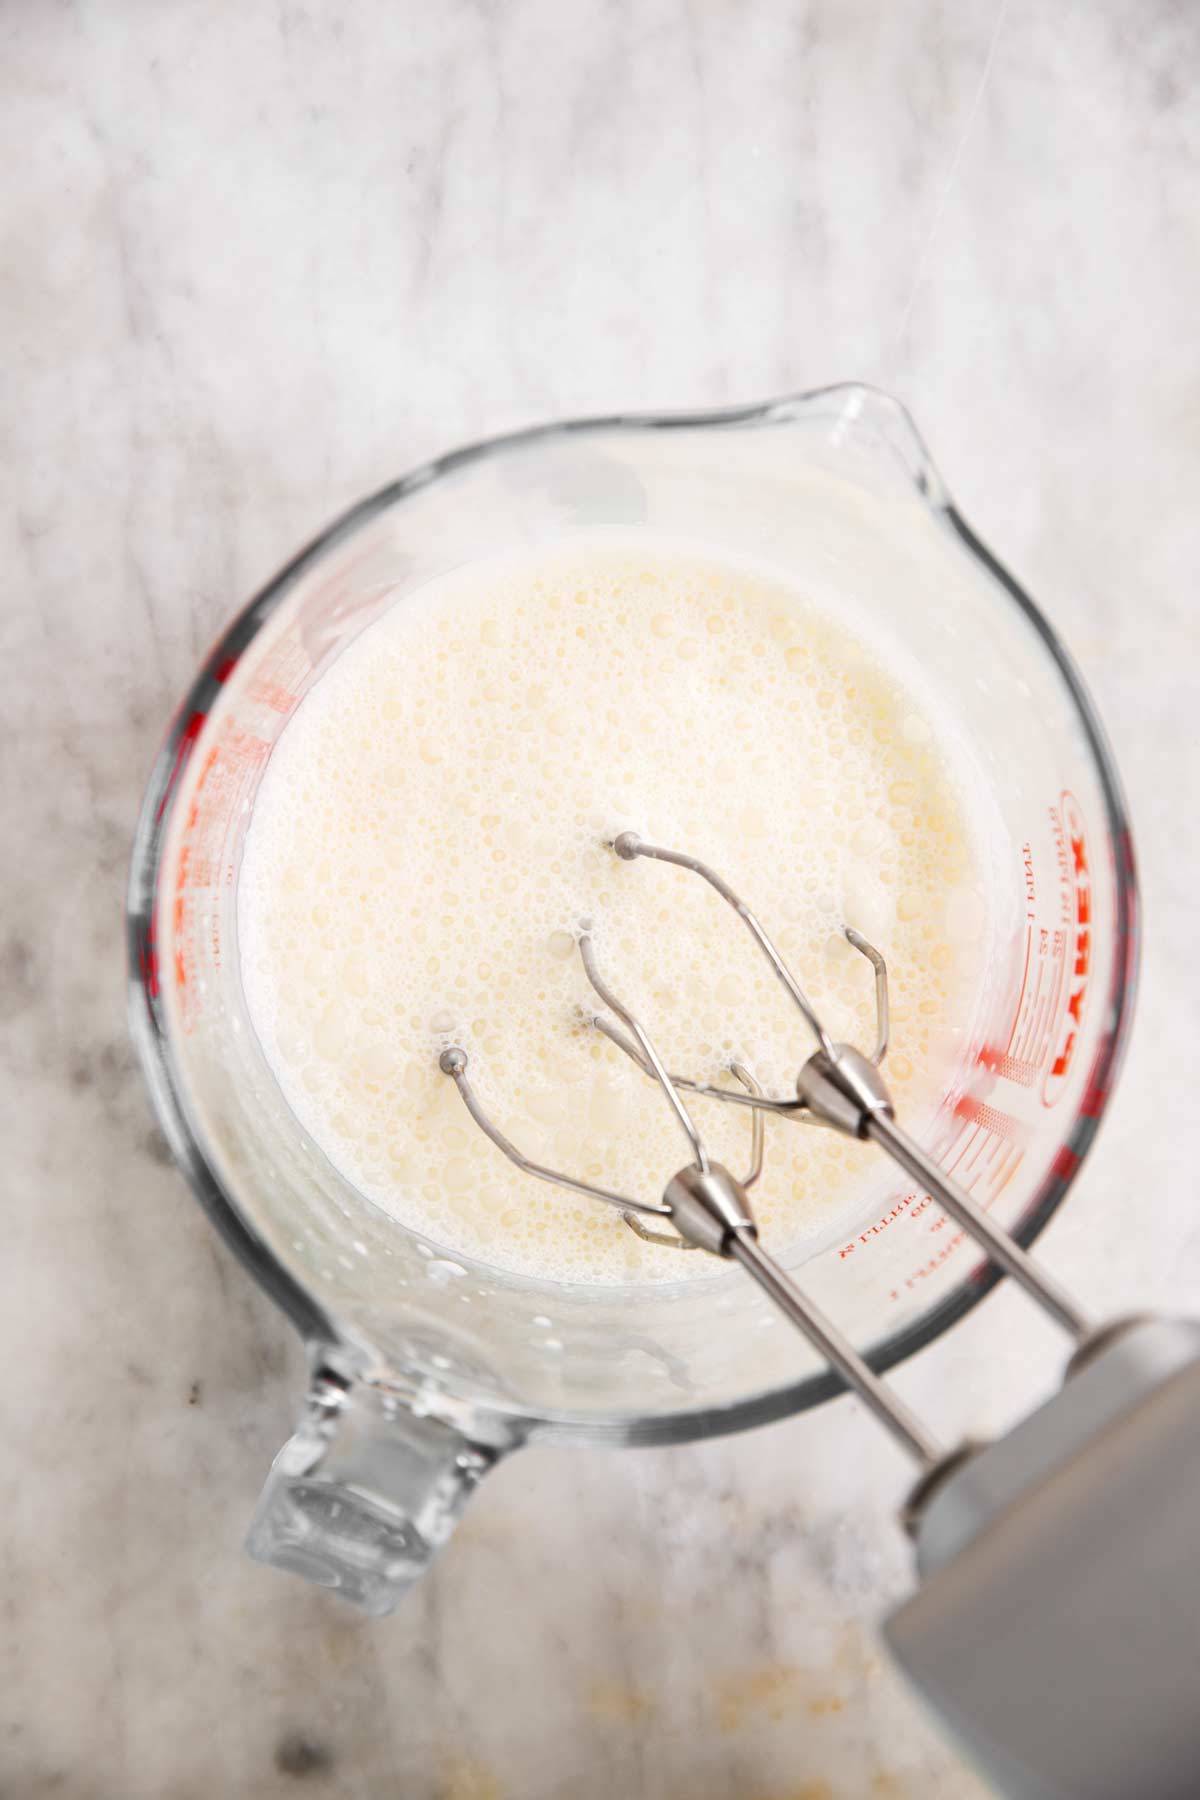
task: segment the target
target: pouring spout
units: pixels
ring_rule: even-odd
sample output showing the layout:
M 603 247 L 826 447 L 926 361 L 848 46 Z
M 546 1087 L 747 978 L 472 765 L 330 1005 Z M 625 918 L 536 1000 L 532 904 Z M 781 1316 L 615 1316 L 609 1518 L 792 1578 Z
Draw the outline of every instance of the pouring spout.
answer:
M 953 502 L 913 417 L 902 402 L 880 389 L 865 383 L 849 382 L 781 397 L 764 409 L 773 424 L 807 426 L 825 424 L 824 438 L 835 456 L 846 458 L 861 470 L 874 464 L 883 476 L 901 477 L 936 511 L 949 509 Z

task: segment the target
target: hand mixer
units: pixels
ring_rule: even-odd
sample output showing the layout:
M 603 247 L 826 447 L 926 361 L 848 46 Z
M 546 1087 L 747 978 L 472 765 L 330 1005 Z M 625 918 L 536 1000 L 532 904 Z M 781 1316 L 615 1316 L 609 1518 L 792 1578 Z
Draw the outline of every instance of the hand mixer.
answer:
M 897 1661 L 1000 1791 L 1029 1800 L 1192 1800 L 1200 1793 L 1200 1324 L 1139 1316 L 1096 1327 L 1063 1289 L 899 1126 L 881 1071 L 889 1036 L 887 967 L 880 951 L 850 925 L 844 935 L 874 971 L 877 1029 L 871 1054 L 833 1040 L 760 921 L 718 873 L 697 859 L 626 832 L 610 844 L 621 860 L 653 859 L 700 875 L 739 914 L 817 1041 L 788 1098 L 768 1097 L 743 1063 L 730 1066 L 738 1088 L 705 1083 L 669 1072 L 642 1022 L 603 982 L 589 928 L 577 934 L 584 970 L 597 997 L 625 1028 L 592 1011 L 587 1019 L 658 1084 L 688 1143 L 692 1159 L 667 1182 L 659 1201 L 625 1195 L 532 1162 L 489 1120 L 468 1078 L 467 1054 L 455 1045 L 439 1058 L 476 1123 L 515 1166 L 540 1179 L 619 1208 L 628 1226 L 652 1242 L 736 1260 L 914 1458 L 921 1473 L 902 1515 L 915 1544 L 920 1588 L 887 1622 L 884 1634 Z M 998 1441 L 946 1450 L 760 1243 L 747 1192 L 762 1173 L 764 1119 L 769 1116 L 823 1126 L 876 1144 L 929 1194 L 1076 1342 L 1063 1390 Z M 750 1110 L 751 1166 L 742 1180 L 711 1158 L 683 1097 L 685 1091 Z

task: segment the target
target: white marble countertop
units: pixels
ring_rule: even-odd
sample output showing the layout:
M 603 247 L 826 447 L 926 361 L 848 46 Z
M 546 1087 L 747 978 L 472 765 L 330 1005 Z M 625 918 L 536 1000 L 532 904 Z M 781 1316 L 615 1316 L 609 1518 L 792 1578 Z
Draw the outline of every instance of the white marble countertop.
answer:
M 870 1624 L 904 1588 L 907 1557 L 892 1519 L 906 1471 L 851 1402 L 751 1435 L 672 1451 L 515 1457 L 493 1478 L 437 1571 L 400 1615 L 378 1624 L 242 1558 L 239 1542 L 268 1460 L 287 1432 L 301 1365 L 285 1325 L 217 1242 L 165 1157 L 133 1069 L 123 1021 L 122 886 L 137 801 L 168 714 L 216 627 L 318 524 L 398 471 L 462 440 L 552 414 L 726 402 L 857 376 L 908 401 L 966 513 L 1038 595 L 1081 659 L 1114 738 L 1137 824 L 1149 925 L 1136 1041 L 1098 1151 L 1044 1242 L 1046 1258 L 1101 1310 L 1130 1302 L 1200 1304 L 1200 1211 L 1184 1122 L 1162 1117 L 1153 1053 L 1186 1060 L 1200 1042 L 1200 982 L 1189 967 L 1200 864 L 1200 503 L 1199 14 L 1162 0 L 863 5 L 817 0 L 360 4 L 243 0 L 160 6 L 45 3 L 5 8 L 1 29 L 4 608 L 2 1045 L 7 1357 L 0 1792 L 26 1800 L 188 1800 L 310 1792 L 360 1800 L 728 1800 L 967 1800 L 981 1792 L 879 1658 Z M 1002 1292 L 898 1377 L 949 1435 L 998 1425 L 1050 1384 L 1060 1346 L 1018 1299 Z

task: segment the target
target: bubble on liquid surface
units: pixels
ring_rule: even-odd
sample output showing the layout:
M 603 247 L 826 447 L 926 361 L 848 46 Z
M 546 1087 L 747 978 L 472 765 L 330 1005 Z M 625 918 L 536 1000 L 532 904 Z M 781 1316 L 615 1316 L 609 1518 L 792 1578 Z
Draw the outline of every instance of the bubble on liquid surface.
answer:
M 728 908 L 695 876 L 649 860 L 621 861 L 605 846 L 626 829 L 710 861 L 754 908 L 819 1008 L 863 1046 L 874 1039 L 872 972 L 841 936 L 849 922 L 887 954 L 893 1002 L 892 1083 L 903 1115 L 936 1100 L 950 1075 L 947 1047 L 971 1020 L 987 929 L 986 884 L 951 739 L 929 698 L 840 619 L 764 573 L 627 540 L 466 569 L 394 607 L 350 646 L 299 706 L 271 756 L 248 830 L 238 895 L 241 964 L 251 1018 L 289 1105 L 330 1159 L 376 1205 L 446 1250 L 555 1281 L 679 1281 L 712 1274 L 711 1260 L 644 1245 L 610 1207 L 561 1192 L 513 1168 L 472 1122 L 438 1058 L 451 1044 L 464 1049 L 481 1102 L 529 1157 L 637 1197 L 656 1199 L 683 1157 L 678 1129 L 654 1086 L 586 1022 L 595 1003 L 578 955 L 580 925 L 589 920 L 603 979 L 641 1016 L 669 1064 L 716 1083 L 740 1058 L 769 1092 L 787 1094 L 812 1043 L 778 982 Z M 778 1248 L 821 1229 L 851 1202 L 874 1166 L 865 1147 L 783 1125 L 768 1135 L 768 1173 L 753 1197 L 766 1241 Z M 691 1102 L 712 1154 L 736 1169 L 747 1161 L 750 1133 L 741 1109 Z M 452 1286 L 463 1266 L 424 1247 L 428 1278 Z

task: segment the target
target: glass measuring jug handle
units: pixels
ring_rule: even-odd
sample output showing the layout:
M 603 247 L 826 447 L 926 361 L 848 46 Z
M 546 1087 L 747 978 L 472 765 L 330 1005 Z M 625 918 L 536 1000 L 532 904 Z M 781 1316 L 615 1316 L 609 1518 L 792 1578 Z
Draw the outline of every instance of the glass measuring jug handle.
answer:
M 315 1374 L 303 1419 L 272 1465 L 245 1541 L 250 1557 L 334 1590 L 369 1614 L 380 1617 L 393 1611 L 448 1539 L 478 1482 L 516 1439 L 483 1445 L 443 1421 L 415 1414 L 395 1397 L 362 1381 L 350 1382 L 324 1367 Z

